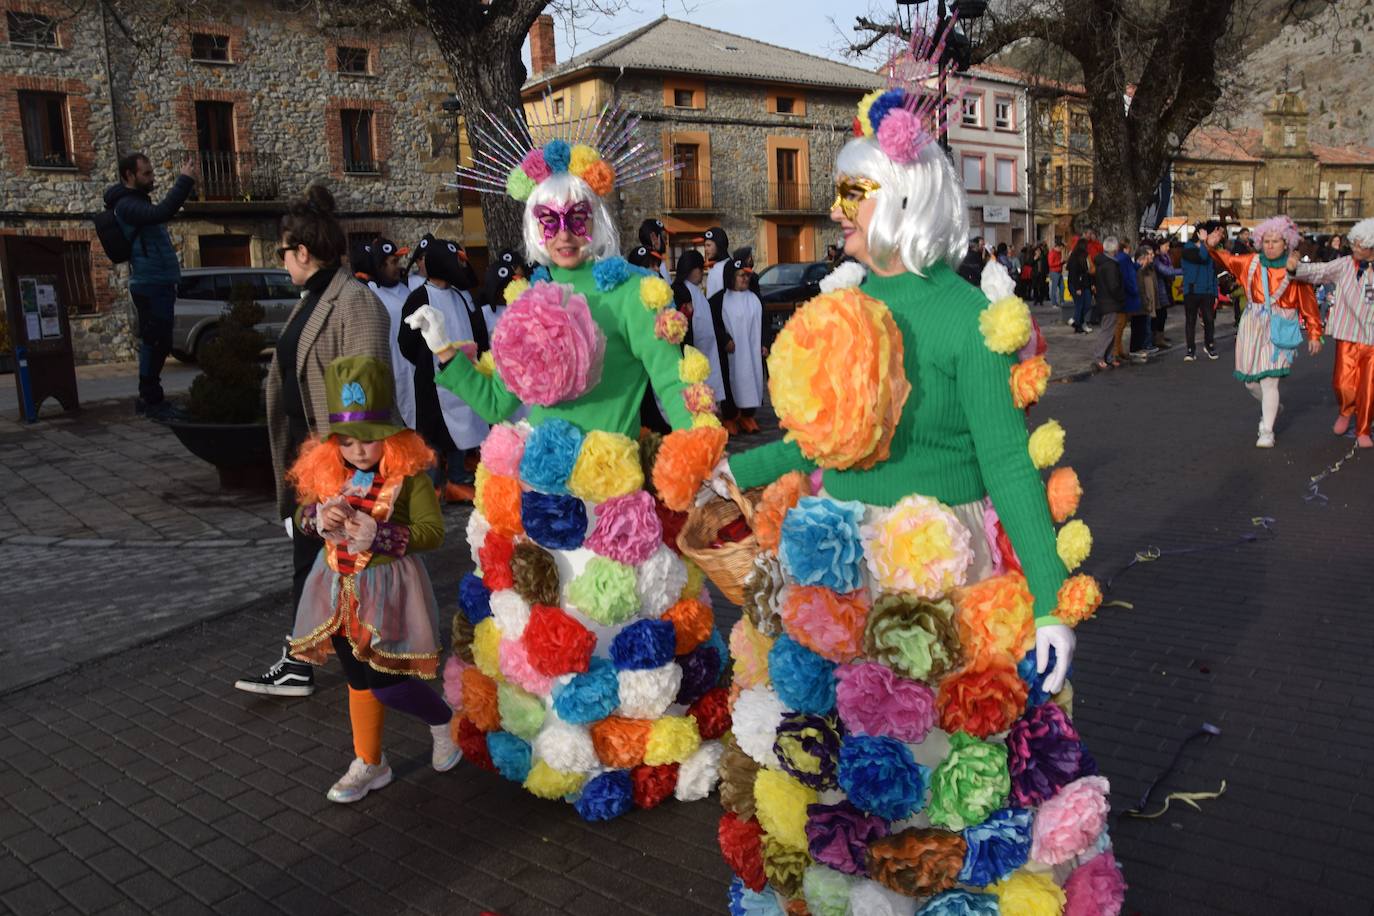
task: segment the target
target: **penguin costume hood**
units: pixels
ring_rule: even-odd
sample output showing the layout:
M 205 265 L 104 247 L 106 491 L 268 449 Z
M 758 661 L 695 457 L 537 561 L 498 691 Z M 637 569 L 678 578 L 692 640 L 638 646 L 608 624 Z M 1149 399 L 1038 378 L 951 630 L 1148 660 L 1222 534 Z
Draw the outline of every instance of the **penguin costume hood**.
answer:
M 718 261 L 729 258 L 730 252 L 728 237 L 725 232 L 720 226 L 709 228 L 703 235 L 703 239 L 713 241 L 716 245 L 719 256 L 713 260 Z
M 366 269 L 369 274 L 369 278 L 380 286 L 383 266 L 388 258 L 394 255 L 400 257 L 409 253 L 409 249 L 399 247 L 391 240 L 380 236 L 373 239 L 366 247 L 367 254 Z M 396 283 L 400 283 L 402 278 L 398 276 Z
M 433 239 L 428 243 L 425 258 L 425 266 L 429 277 L 446 282 L 457 289 L 467 289 L 469 282 L 468 272 L 460 256 L 460 247 L 455 241 L 444 239 Z
M 643 220 L 639 228 L 638 235 L 640 245 L 651 251 L 659 251 L 664 250 L 655 248 L 651 237 L 657 233 L 666 249 L 667 235 L 665 227 L 661 220 L 653 218 Z
M 410 259 L 407 263 L 403 274 L 409 274 L 417 261 L 427 256 L 428 249 L 434 240 L 434 236 L 430 233 L 426 233 L 417 243 L 414 249 L 412 250 Z
M 482 290 L 483 304 L 495 309 L 503 308 L 506 304 L 504 297 L 505 289 L 519 274 L 524 273 L 524 265 L 512 250 L 508 249 L 501 252 L 499 256 L 488 265 Z
M 632 265 L 653 271 L 657 271 L 661 259 L 647 245 L 641 244 L 627 255 L 626 260 Z

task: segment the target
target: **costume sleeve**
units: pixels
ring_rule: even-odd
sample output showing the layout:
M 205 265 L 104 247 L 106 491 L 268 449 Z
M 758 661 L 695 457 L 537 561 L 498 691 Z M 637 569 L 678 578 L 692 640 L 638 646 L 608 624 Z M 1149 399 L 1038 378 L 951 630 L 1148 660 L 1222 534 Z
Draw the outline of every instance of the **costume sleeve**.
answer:
M 1219 247 L 1208 249 L 1214 263 L 1231 273 L 1239 281 L 1244 282 L 1244 274 L 1248 268 L 1250 259 L 1256 255 L 1233 255 Z
M 442 545 L 446 533 L 442 514 L 435 491 L 427 475 L 420 473 L 407 478 L 397 498 L 397 505 L 392 515 L 393 521 L 385 525 L 392 530 L 391 535 L 394 542 L 397 533 L 394 529 L 403 527 L 408 529 L 403 551 L 406 555 L 435 549 Z M 378 525 L 377 541 L 383 540 L 383 525 Z M 383 543 L 381 552 L 392 553 Z
M 1340 258 L 1327 262 L 1302 262 L 1298 264 L 1295 274 L 1297 278 L 1305 283 L 1317 285 L 1336 282 L 1348 263 L 1346 258 Z
M 1289 306 L 1297 309 L 1301 313 L 1304 332 L 1308 340 L 1320 340 L 1323 335 L 1323 325 L 1319 306 L 1317 302 L 1314 287 L 1306 283 L 1291 283 L 1284 298 L 1289 300 Z
M 681 346 L 659 338 L 655 332 L 657 312 L 645 307 L 640 298 L 638 282 L 624 284 L 620 293 L 626 300 L 621 308 L 623 331 L 631 351 L 642 364 L 665 413 L 665 418 L 675 430 L 692 428 L 693 419 L 682 396 L 686 385 L 680 377 L 679 367 L 683 354 Z
M 788 472 L 799 471 L 809 474 L 818 467 L 805 457 L 796 443 L 779 440 L 732 456 L 728 460 L 730 470 L 740 488 L 745 489 L 767 485 Z
M 521 404 L 519 398 L 509 391 L 496 375 L 488 376 L 478 371 L 464 354 L 459 353 L 436 374 L 436 383 L 459 396 L 484 420 L 490 424 L 498 423 L 510 416 Z
M 1045 487 L 1028 451 L 1028 436 L 1023 413 L 1016 408 L 1009 393 L 1009 379 L 1013 358 L 988 350 L 975 325 L 971 328 L 955 369 L 957 395 L 973 437 L 977 461 L 989 495 L 1025 573 L 1033 597 L 1037 627 L 1063 622 L 1052 615 L 1057 605 L 1057 592 L 1068 574 L 1057 552 L 1055 531 L 1049 511 Z

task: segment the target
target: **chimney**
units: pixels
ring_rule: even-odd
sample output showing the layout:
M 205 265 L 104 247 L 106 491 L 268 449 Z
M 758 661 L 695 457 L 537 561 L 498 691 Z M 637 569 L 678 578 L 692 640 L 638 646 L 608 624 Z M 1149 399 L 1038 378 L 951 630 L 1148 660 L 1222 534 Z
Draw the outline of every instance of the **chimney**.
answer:
M 531 76 L 536 76 L 557 66 L 553 16 L 542 13 L 536 20 L 529 33 L 530 42 Z

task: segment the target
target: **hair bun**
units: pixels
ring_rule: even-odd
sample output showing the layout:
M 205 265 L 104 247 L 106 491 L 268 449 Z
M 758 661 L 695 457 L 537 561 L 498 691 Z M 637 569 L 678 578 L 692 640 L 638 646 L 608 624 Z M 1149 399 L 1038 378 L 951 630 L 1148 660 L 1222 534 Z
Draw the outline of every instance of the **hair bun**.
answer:
M 333 217 L 336 211 L 336 203 L 332 194 L 323 184 L 312 184 L 306 189 L 304 202 L 308 208 L 317 210 L 323 214 Z

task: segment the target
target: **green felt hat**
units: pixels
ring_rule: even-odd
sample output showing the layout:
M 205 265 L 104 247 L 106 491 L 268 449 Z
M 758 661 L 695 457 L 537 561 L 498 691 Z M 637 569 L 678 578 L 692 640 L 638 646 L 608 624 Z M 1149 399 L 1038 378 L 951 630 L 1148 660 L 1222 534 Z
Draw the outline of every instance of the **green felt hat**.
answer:
M 374 441 L 386 438 L 405 429 L 393 421 L 394 395 L 392 373 L 386 364 L 372 357 L 354 356 L 337 358 L 330 363 L 324 374 L 331 433 L 365 441 Z

